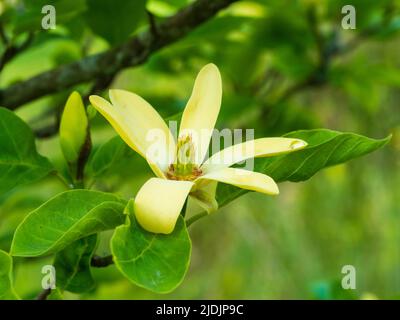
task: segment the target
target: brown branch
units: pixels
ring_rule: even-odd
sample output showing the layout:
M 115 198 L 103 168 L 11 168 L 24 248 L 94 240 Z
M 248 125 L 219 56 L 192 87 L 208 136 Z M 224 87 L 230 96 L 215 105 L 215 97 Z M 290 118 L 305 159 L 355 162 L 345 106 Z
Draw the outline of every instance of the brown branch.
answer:
M 86 134 L 86 138 L 85 142 L 80 151 L 79 157 L 76 164 L 76 186 L 80 188 L 84 188 L 84 172 L 86 165 L 87 161 L 89 158 L 92 147 L 92 143 L 90 130 L 90 126 L 88 125 Z
M 111 255 L 103 257 L 97 256 L 93 256 L 91 262 L 91 266 L 99 268 L 106 267 L 113 264 L 113 256 Z
M 50 71 L 42 73 L 30 79 L 13 85 L 0 91 L 0 105 L 10 109 L 15 109 L 24 104 L 46 95 L 66 89 L 78 84 L 91 81 L 97 78 L 115 74 L 122 69 L 143 64 L 153 53 L 166 46 L 177 41 L 182 38 L 199 25 L 216 15 L 221 10 L 239 0 L 197 0 L 197 1 L 180 10 L 178 13 L 161 23 L 157 24 L 157 35 L 154 35 L 151 28 L 139 34 L 123 44 L 117 47 L 103 53 L 86 57 L 76 62 L 62 66 Z
M 3 44 L 7 46 L 9 42 L 9 40 L 4 29 L 4 26 L 2 21 L 0 21 L 0 38 Z
M 0 33 L 2 36 L 0 37 L 4 40 L 2 41 L 7 43 L 6 48 L 2 55 L 0 59 L 0 71 L 3 69 L 6 64 L 16 56 L 22 52 L 28 47 L 29 47 L 32 42 L 34 37 L 33 33 L 29 33 L 26 39 L 21 45 L 17 46 L 9 43 L 9 42 L 5 35 L 3 28 L 0 28 Z
M 55 120 L 54 123 L 49 124 L 45 126 L 35 129 L 33 129 L 34 134 L 36 138 L 42 138 L 40 139 L 50 138 L 56 134 L 58 132 L 59 128 L 59 127 Z
M 43 289 L 36 298 L 36 300 L 47 300 L 48 297 L 51 293 L 51 289 Z

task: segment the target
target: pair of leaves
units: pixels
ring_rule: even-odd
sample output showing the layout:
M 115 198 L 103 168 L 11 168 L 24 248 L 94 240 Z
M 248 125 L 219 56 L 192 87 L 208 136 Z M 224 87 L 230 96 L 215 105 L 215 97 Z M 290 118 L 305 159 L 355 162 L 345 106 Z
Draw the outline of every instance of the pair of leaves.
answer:
M 390 140 L 390 136 L 383 139 L 373 139 L 360 135 L 352 133 L 345 133 L 324 129 L 317 129 L 313 130 L 302 130 L 289 133 L 285 135 L 285 137 L 302 139 L 309 144 L 306 148 L 295 152 L 268 158 L 255 159 L 255 171 L 263 173 L 270 176 L 277 182 L 282 182 L 287 181 L 296 182 L 308 180 L 315 174 L 323 168 L 343 163 L 374 151 L 384 146 Z M 226 205 L 233 200 L 248 191 L 228 185 L 219 184 L 217 192 L 217 199 L 220 206 Z
M 0 108 L 0 196 L 18 186 L 38 180 L 49 174 L 54 169 L 48 160 L 37 153 L 33 133 L 26 123 L 24 122 L 11 111 L 4 108 Z
M 189 266 L 191 251 L 191 241 L 183 218 L 180 216 L 173 232 L 168 235 L 150 233 L 141 228 L 135 219 L 133 209 L 133 202 L 131 201 L 127 207 L 127 224 L 117 228 L 111 242 L 111 247 L 115 264 L 122 274 L 135 284 L 142 287 L 158 293 L 166 293 L 175 289 L 183 280 Z
M 11 248 L 11 254 L 15 256 L 33 257 L 45 255 L 60 251 L 75 241 L 85 237 L 106 230 L 112 229 L 124 222 L 125 218 L 123 212 L 126 202 L 112 194 L 94 191 L 84 190 L 72 190 L 60 194 L 51 199 L 40 207 L 29 214 L 18 227 L 15 233 Z
M 56 281 L 57 289 L 78 293 L 84 292 L 93 288 L 95 284 L 90 268 L 91 259 L 97 244 L 97 233 L 105 230 L 112 229 L 126 221 L 123 212 L 126 202 L 112 194 L 86 190 L 71 190 L 58 195 L 28 215 L 15 232 L 11 250 L 12 254 L 16 256 L 34 257 L 52 253 L 56 253 L 54 264 L 56 271 Z
M 11 249 L 12 255 L 16 256 L 33 257 L 56 253 L 55 263 L 57 282 L 57 287 L 73 292 L 83 292 L 89 290 L 95 285 L 90 270 L 90 262 L 96 246 L 96 233 L 119 226 L 116 230 L 112 240 L 112 250 L 117 267 L 129 280 L 140 286 L 156 292 L 162 293 L 171 291 L 182 281 L 189 265 L 191 250 L 191 242 L 183 218 L 180 217 L 173 233 L 169 235 L 162 235 L 150 233 L 142 229 L 137 223 L 134 217 L 132 201 L 126 208 L 126 215 L 123 213 L 126 203 L 115 196 L 110 194 L 86 190 L 75 190 L 61 193 L 28 215 L 16 230 Z M 127 219 L 128 223 L 119 227 Z

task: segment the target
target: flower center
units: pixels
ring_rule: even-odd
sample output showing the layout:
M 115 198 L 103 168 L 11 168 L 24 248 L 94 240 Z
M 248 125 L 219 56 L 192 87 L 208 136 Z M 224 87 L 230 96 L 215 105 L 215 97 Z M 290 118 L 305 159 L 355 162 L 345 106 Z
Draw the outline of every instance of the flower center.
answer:
M 175 162 L 169 166 L 167 174 L 167 178 L 171 180 L 186 180 L 190 181 L 195 179 L 202 174 L 202 172 L 195 163 L 195 149 L 190 135 L 184 135 L 186 136 L 179 137 L 178 140 L 175 159 Z

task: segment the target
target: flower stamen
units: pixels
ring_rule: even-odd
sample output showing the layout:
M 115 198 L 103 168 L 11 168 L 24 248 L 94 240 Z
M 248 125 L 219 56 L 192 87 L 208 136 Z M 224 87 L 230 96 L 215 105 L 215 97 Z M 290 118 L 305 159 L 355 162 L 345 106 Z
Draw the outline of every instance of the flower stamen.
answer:
M 202 174 L 201 170 L 195 163 L 195 148 L 192 139 L 190 135 L 186 135 L 178 138 L 176 153 L 175 162 L 169 166 L 168 171 L 166 174 L 167 178 L 171 180 L 180 180 L 191 181 L 195 179 Z

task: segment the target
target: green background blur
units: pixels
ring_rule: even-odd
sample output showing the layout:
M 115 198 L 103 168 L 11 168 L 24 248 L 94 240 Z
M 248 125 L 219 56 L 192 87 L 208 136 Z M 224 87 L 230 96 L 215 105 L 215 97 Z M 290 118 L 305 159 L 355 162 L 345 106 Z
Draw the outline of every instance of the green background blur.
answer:
M 117 75 L 110 87 L 130 90 L 144 97 L 166 118 L 182 111 L 190 94 L 195 76 L 202 66 L 210 62 L 216 63 L 222 72 L 224 96 L 217 128 L 255 128 L 255 136 L 276 136 L 297 129 L 326 128 L 342 131 L 351 131 L 379 139 L 393 133 L 390 144 L 375 153 L 323 171 L 305 183 L 282 183 L 278 198 L 250 192 L 192 226 L 190 232 L 193 244 L 192 263 L 186 279 L 176 291 L 167 295 L 156 295 L 132 285 L 113 266 L 93 271 L 98 284 L 95 290 L 81 296 L 67 294 L 65 298 L 100 299 L 145 299 L 149 298 L 206 299 L 285 299 L 400 298 L 400 159 L 400 2 L 387 0 L 329 1 L 262 0 L 238 2 L 182 40 L 156 53 L 143 66 L 125 70 Z M 87 12 L 83 9 L 61 21 L 56 30 L 38 32 L 31 47 L 11 61 L 0 74 L 1 87 L 114 46 L 113 41 L 97 35 L 85 24 Z M 0 200 L 0 249 L 8 250 L 15 228 L 25 215 L 64 188 L 54 177 L 42 182 L 17 189 Z M 96 188 L 132 197 L 151 174 L 144 161 L 130 153 L 95 184 Z M 36 130 L 53 124 L 70 90 L 40 99 L 19 109 L 17 113 Z M 16 291 L 25 298 L 34 298 L 41 289 L 41 267 L 52 259 L 15 260 Z M 37 140 L 39 151 L 57 164 L 59 168 L 65 169 L 57 136 Z M 189 3 L 185 0 L 165 1 L 147 2 L 148 9 L 161 20 Z M 116 134 L 99 114 L 93 121 L 93 141 L 96 148 Z M 343 290 L 340 285 L 343 265 L 354 265 L 357 273 L 357 290 Z M 356 30 L 343 30 L 341 7 L 346 4 L 355 5 L 357 15 Z M 8 20 L 10 28 L 26 20 L 20 1 L 0 1 L 2 13 L 15 10 L 23 17 Z M 103 255 L 110 253 L 107 244 L 110 234 L 105 232 L 96 253 Z M 120 22 L 111 9 L 109 19 L 102 22 L 117 29 Z M 89 85 L 82 85 L 75 88 L 83 94 Z M 22 31 L 15 41 L 22 41 L 26 35 Z M 143 19 L 138 30 L 147 25 Z

